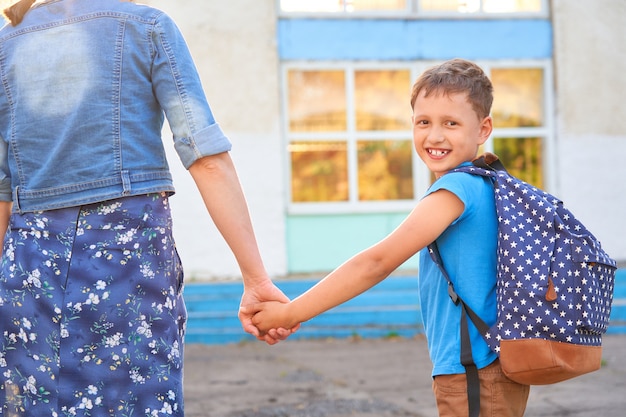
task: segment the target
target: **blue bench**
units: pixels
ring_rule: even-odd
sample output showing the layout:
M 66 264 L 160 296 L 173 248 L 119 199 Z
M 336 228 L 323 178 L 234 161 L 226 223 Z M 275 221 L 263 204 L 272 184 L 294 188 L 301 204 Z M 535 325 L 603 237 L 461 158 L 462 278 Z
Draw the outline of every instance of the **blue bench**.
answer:
M 613 304 L 611 311 L 611 319 L 607 333 L 612 334 L 626 334 L 626 269 L 619 269 L 616 275 Z
M 304 339 L 335 337 L 340 338 L 355 336 L 366 338 L 381 338 L 395 336 L 412 337 L 423 332 L 417 292 L 417 276 L 392 276 L 361 295 L 305 323 L 292 339 Z M 197 283 L 187 284 L 184 291 L 184 296 L 188 312 L 187 334 L 186 343 L 220 344 L 241 342 L 255 339 L 243 331 L 237 316 L 238 307 L 243 287 L 240 282 Z M 626 333 L 626 268 L 617 272 L 614 300 L 608 333 Z M 294 298 L 315 284 L 318 280 L 284 280 L 275 283 L 289 298 Z

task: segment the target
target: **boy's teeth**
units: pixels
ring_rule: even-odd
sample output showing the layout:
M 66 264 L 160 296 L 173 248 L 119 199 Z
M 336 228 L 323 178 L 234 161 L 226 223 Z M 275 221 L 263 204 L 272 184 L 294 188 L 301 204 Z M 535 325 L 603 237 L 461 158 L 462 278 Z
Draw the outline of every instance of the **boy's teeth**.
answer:
M 431 149 L 430 151 L 429 149 L 429 153 L 434 156 L 443 156 L 448 153 L 448 151 L 440 150 L 435 150 Z

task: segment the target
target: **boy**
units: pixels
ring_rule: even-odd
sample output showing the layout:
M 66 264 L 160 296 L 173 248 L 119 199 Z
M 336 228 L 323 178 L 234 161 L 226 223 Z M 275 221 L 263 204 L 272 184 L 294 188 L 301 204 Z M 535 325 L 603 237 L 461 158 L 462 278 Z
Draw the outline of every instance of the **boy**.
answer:
M 419 156 L 437 178 L 424 197 L 396 230 L 375 245 L 354 256 L 305 293 L 289 303 L 271 302 L 250 306 L 246 313 L 256 313 L 252 321 L 262 333 L 277 328 L 291 328 L 358 295 L 381 281 L 419 250 L 419 294 L 429 352 L 433 365 L 433 388 L 440 416 L 460 417 L 469 415 L 465 371 L 460 361 L 460 306 L 455 305 L 448 296 L 447 283 L 425 248 L 436 239 L 443 260 L 457 293 L 487 324 L 492 325 L 496 319 L 496 267 L 497 225 L 493 186 L 489 179 L 465 173 L 446 173 L 459 165 L 470 164 L 492 132 L 492 119 L 489 115 L 493 98 L 491 81 L 477 65 L 461 59 L 454 59 L 426 70 L 414 84 L 411 97 L 414 146 Z M 470 324 L 470 335 L 474 361 L 479 369 L 480 387 L 480 415 L 505 417 L 523 416 L 530 388 L 516 383 L 503 376 L 496 353 L 492 352 L 474 327 Z

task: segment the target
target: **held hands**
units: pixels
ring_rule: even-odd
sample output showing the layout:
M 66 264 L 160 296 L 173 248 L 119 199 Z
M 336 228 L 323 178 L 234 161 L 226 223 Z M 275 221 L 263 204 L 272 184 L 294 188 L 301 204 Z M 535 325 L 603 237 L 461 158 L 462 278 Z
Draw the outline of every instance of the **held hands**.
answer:
M 272 304 L 286 305 L 290 301 L 271 281 L 267 280 L 262 284 L 257 285 L 253 287 L 244 287 L 244 292 L 240 304 L 238 316 L 245 331 L 253 335 L 259 340 L 265 341 L 268 345 L 273 345 L 282 340 L 286 339 L 300 327 L 299 322 L 289 326 L 278 326 L 258 328 L 253 321 L 253 317 L 256 312 L 260 311 L 260 306 L 264 305 L 263 301 L 272 301 Z
M 250 314 L 253 314 L 252 323 L 260 332 L 270 332 L 274 329 L 293 329 L 299 327 L 300 324 L 294 320 L 293 316 L 290 312 L 291 304 L 275 301 L 269 301 L 248 306 L 246 309 Z

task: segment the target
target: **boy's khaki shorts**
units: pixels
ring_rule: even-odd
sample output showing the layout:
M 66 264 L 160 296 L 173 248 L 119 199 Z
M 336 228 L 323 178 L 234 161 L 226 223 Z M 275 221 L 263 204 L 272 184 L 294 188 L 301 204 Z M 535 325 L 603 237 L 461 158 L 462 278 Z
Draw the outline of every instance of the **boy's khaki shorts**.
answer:
M 502 371 L 498 359 L 488 366 L 478 371 L 480 383 L 480 417 L 522 417 L 525 410 L 530 390 L 528 385 L 519 384 L 507 378 Z M 434 378 L 433 383 L 433 388 L 440 417 L 467 417 L 469 413 L 468 407 L 466 374 L 454 374 L 452 375 L 441 375 Z

